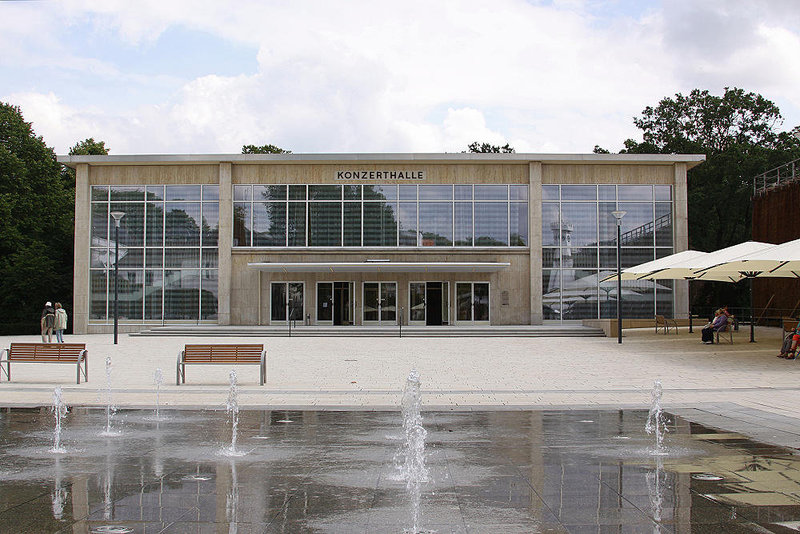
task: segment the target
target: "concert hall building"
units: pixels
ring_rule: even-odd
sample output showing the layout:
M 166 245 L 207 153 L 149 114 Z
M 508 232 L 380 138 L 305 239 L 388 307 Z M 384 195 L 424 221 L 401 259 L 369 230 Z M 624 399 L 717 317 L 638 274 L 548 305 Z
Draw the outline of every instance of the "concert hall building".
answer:
M 526 325 L 616 317 L 617 283 L 602 280 L 617 270 L 617 226 L 612 211 L 625 211 L 621 226 L 622 268 L 687 249 L 687 170 L 705 160 L 703 155 L 571 154 L 444 154 L 353 154 L 60 156 L 58 161 L 76 170 L 73 325 L 76 334 L 112 331 L 116 279 L 121 330 L 134 331 L 164 324 L 285 325 L 289 319 L 308 325 L 495 325 Z M 623 317 L 673 316 L 688 307 L 686 283 L 623 282 Z M 112 213 L 121 217 L 118 230 Z

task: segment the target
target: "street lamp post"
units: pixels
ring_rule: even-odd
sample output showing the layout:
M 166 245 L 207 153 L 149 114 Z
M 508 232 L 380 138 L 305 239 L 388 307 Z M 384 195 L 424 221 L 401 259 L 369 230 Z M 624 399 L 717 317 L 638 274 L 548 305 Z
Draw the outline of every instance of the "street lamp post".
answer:
M 118 271 L 119 249 L 119 233 L 120 221 L 125 215 L 125 213 L 120 211 L 115 211 L 110 213 L 115 222 L 115 251 L 114 274 L 114 345 L 118 344 Z
M 617 316 L 618 343 L 622 344 L 622 311 L 621 307 L 622 299 L 621 274 L 621 227 L 622 219 L 627 212 L 618 210 L 611 212 L 616 221 L 617 229 L 617 288 L 618 292 L 616 316 Z

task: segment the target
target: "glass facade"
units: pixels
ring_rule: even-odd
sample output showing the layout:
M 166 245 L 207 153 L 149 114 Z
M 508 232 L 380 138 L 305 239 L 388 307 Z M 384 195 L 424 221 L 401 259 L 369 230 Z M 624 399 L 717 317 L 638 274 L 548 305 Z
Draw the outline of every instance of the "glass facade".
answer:
M 114 300 L 115 224 L 111 212 L 124 212 L 119 228 L 118 295 L 120 321 L 130 323 L 164 321 L 194 322 L 204 320 L 216 320 L 218 296 L 218 259 L 219 193 L 217 185 L 150 185 L 146 186 L 91 186 L 90 321 L 112 323 Z M 268 239 L 268 235 L 259 235 L 257 239 Z
M 528 185 L 319 185 L 234 185 L 233 247 L 524 247 L 528 245 Z
M 617 224 L 612 212 L 616 210 L 626 211 L 621 227 L 621 267 L 625 268 L 673 254 L 673 216 L 672 187 L 665 185 L 543 185 L 542 221 L 543 315 L 546 320 L 569 320 L 616 317 L 617 290 L 616 281 L 602 282 L 606 277 L 617 274 Z M 673 309 L 672 283 L 668 281 L 623 281 L 622 296 L 622 317 L 652 317 L 656 314 L 672 317 Z

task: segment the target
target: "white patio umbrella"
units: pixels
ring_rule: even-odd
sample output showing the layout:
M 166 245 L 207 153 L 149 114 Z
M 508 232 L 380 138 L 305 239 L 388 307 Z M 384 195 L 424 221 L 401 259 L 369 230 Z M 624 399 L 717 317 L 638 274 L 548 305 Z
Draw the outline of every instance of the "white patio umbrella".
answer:
M 673 265 L 703 257 L 709 253 L 692 250 L 686 250 L 661 258 L 631 267 L 622 270 L 621 275 L 622 280 L 638 280 L 648 275 L 668 268 Z M 611 281 L 617 277 L 615 272 L 602 281 Z
M 722 262 L 700 269 L 699 276 L 712 275 L 719 273 L 725 273 L 736 272 L 749 277 L 779 277 L 800 278 L 800 239 L 774 245 L 752 252 L 746 253 L 737 258 Z

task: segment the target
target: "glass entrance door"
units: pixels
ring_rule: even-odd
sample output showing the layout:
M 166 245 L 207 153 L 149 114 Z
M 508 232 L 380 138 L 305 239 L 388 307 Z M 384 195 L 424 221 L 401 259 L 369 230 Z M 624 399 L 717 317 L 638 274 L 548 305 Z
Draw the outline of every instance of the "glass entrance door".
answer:
M 354 282 L 317 282 L 317 324 L 338 325 L 352 325 L 354 314 Z
M 436 326 L 449 324 L 449 282 L 411 282 L 409 286 L 409 324 Z
M 304 284 L 301 282 L 271 282 L 270 323 L 283 322 L 287 321 L 287 317 L 292 320 L 297 321 L 302 321 L 304 317 Z
M 490 307 L 489 282 L 456 282 L 456 290 L 457 322 L 464 324 L 489 324 L 489 311 Z
M 397 286 L 396 282 L 365 282 L 363 288 L 363 324 L 396 324 L 397 320 Z

